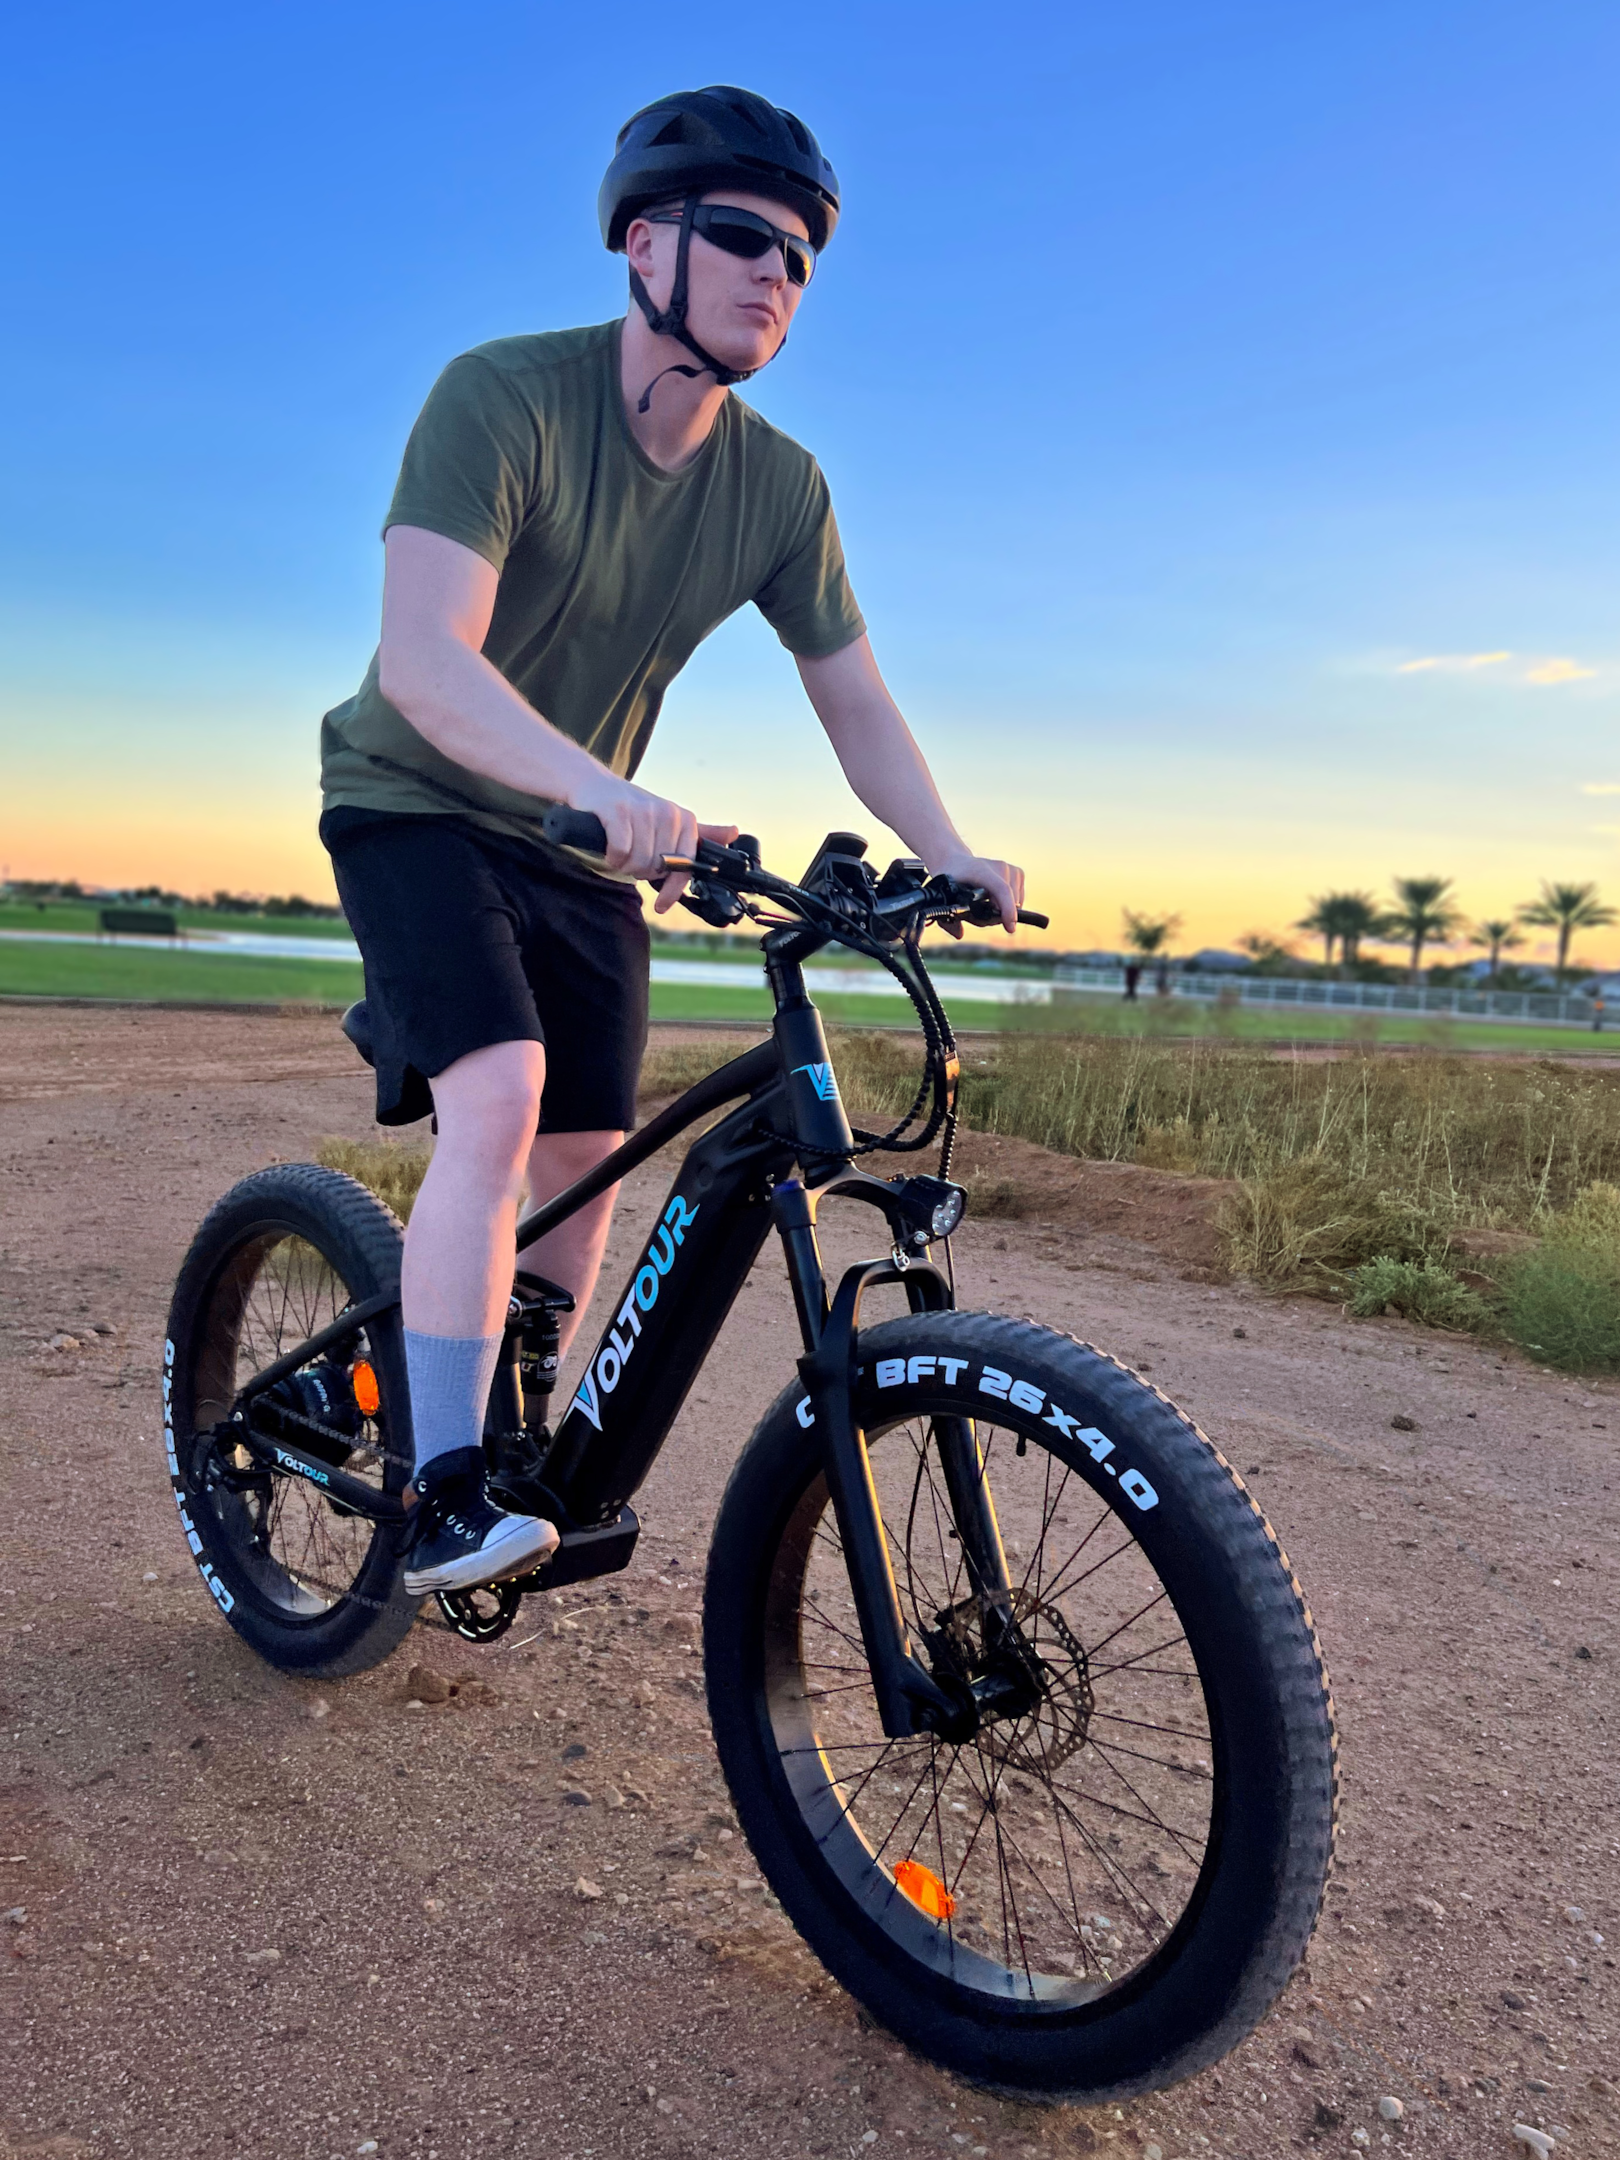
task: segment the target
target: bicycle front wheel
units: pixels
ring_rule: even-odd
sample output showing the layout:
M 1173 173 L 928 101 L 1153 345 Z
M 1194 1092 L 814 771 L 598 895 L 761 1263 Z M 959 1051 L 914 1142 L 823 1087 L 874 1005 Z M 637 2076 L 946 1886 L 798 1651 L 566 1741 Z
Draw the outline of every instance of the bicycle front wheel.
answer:
M 1337 1783 L 1331 1701 L 1310 1615 L 1275 1536 L 1236 1475 L 1189 1419 L 1113 1360 L 1049 1330 L 988 1315 L 914 1314 L 861 1335 L 859 1403 L 903 1611 L 919 1655 L 961 1678 L 986 1669 L 985 1613 L 969 1582 L 939 1454 L 938 1419 L 971 1419 L 1008 1559 L 1014 1614 L 1041 1673 L 1039 1700 L 956 1745 L 929 1733 L 891 1741 L 880 1725 L 804 1390 L 781 1396 L 736 1466 L 718 1518 L 707 1581 L 705 1631 L 711 1717 L 742 1827 L 785 1910 L 837 1979 L 915 2050 L 987 2086 L 1032 2097 L 1103 2100 L 1155 2090 L 1219 2059 L 1260 2021 L 1304 1955 L 1332 1859 Z

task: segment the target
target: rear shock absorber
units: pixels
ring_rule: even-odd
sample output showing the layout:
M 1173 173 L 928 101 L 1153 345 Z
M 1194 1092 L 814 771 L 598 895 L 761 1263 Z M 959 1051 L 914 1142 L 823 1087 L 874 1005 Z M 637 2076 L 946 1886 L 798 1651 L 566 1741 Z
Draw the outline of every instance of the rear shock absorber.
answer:
M 549 1408 L 558 1375 L 560 1316 L 575 1309 L 572 1293 L 545 1278 L 520 1270 L 516 1275 L 508 1312 L 505 1353 L 492 1393 L 490 1427 L 485 1437 L 496 1500 L 521 1512 L 553 1516 L 556 1502 L 542 1484 L 544 1461 L 550 1445 Z

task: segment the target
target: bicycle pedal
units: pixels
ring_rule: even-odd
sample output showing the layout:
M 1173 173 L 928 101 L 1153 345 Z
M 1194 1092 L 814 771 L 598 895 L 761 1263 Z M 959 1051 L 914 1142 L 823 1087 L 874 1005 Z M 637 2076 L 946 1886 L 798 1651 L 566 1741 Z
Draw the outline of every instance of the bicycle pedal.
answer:
M 556 1510 L 556 1501 L 539 1480 L 518 1471 L 490 1477 L 485 1488 L 493 1505 L 514 1514 L 551 1519 Z

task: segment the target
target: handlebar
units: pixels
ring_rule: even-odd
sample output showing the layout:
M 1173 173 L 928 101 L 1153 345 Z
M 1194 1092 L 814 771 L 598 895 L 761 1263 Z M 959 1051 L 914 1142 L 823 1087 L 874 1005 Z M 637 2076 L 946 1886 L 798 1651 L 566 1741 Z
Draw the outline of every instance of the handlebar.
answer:
M 606 855 L 607 843 L 605 829 L 600 819 L 591 813 L 556 805 L 546 809 L 539 820 L 544 839 L 554 845 L 573 848 L 586 853 Z
M 710 841 L 699 841 L 693 864 L 669 860 L 654 877 L 688 868 L 733 892 L 745 890 L 786 898 L 801 889 L 763 872 L 750 843 L 734 848 Z M 542 813 L 540 824 L 543 836 L 551 844 L 598 856 L 606 855 L 606 830 L 597 815 L 555 804 Z M 935 878 L 926 886 L 934 901 L 932 917 L 958 916 L 986 926 L 1000 921 L 1000 912 L 981 888 Z M 1043 929 L 1049 927 L 1049 918 L 1040 912 L 1019 908 L 1016 919 L 1022 925 Z M 909 912 L 901 895 L 882 913 Z M 915 891 L 918 901 L 926 895 L 920 877 Z

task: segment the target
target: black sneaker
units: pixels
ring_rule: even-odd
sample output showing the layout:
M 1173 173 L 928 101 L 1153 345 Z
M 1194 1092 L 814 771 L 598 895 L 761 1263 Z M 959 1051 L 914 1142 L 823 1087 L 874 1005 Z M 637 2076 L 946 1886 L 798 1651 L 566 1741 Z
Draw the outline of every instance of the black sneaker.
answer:
M 429 1464 L 418 1484 L 418 1499 L 412 1526 L 414 1537 L 404 1572 L 404 1588 L 410 1597 L 470 1589 L 529 1570 L 556 1548 L 559 1538 L 553 1525 L 537 1517 L 507 1513 L 492 1504 L 486 1495 L 483 1451 L 463 1448 L 438 1457 Z

